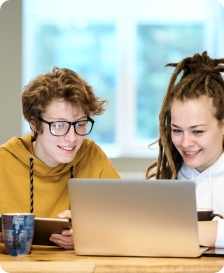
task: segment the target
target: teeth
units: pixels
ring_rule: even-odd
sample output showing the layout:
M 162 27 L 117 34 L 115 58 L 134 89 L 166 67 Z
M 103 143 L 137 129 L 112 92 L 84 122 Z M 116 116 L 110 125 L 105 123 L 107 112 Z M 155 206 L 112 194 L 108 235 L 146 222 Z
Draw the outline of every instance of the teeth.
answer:
M 193 155 L 198 153 L 200 151 L 197 151 L 193 152 L 184 152 L 188 155 Z
M 72 147 L 64 147 L 60 146 L 60 148 L 61 148 L 65 150 L 70 151 L 74 148 Z

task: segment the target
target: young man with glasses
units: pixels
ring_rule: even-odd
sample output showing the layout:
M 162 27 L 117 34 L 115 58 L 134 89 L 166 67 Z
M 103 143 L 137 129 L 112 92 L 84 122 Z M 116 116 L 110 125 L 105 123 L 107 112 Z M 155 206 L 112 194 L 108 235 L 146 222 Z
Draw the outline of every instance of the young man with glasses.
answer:
M 84 137 L 91 132 L 95 121 L 89 116 L 99 115 L 104 112 L 107 101 L 101 100 L 95 96 L 92 89 L 78 74 L 71 70 L 67 69 L 60 69 L 55 67 L 52 72 L 38 76 L 27 85 L 22 95 L 22 102 L 24 118 L 28 121 L 33 134 L 28 134 L 20 138 L 13 138 L 0 147 L 0 190 L 1 194 L 0 203 L 0 214 L 7 212 L 33 212 L 38 217 L 53 218 L 58 217 L 70 217 L 69 204 L 69 199 L 67 183 L 69 178 L 73 177 L 84 178 L 115 178 L 119 179 L 120 177 L 110 161 L 100 147 L 91 140 Z M 66 249 L 73 248 L 72 230 L 64 230 L 62 234 L 53 234 L 50 239 L 53 242 Z

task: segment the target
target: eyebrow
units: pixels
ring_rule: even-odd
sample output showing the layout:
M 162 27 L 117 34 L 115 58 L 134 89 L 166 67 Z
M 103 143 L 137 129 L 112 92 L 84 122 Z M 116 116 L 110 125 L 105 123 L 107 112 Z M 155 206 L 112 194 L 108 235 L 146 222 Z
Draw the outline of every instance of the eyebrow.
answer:
M 61 121 L 68 121 L 63 118 L 49 118 L 50 120 Z M 77 121 L 85 119 L 89 118 L 88 117 L 88 115 L 82 115 L 84 116 L 80 117 L 77 119 L 75 120 Z
M 189 127 L 193 129 L 200 126 L 206 126 L 206 124 L 199 124 L 197 125 L 191 126 Z M 179 126 L 171 123 L 171 126 L 178 128 L 182 128 Z

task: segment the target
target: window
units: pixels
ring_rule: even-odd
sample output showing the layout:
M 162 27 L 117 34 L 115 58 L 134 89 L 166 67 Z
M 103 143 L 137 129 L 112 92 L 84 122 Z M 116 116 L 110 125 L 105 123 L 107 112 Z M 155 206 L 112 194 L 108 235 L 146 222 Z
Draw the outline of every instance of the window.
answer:
M 131 0 L 87 0 L 83 1 L 63 0 L 23 0 L 23 40 L 24 44 L 23 61 L 23 85 L 27 84 L 29 80 L 38 74 L 47 72 L 52 70 L 53 66 L 66 67 L 75 70 L 92 86 L 96 94 L 109 100 L 107 111 L 102 116 L 94 117 L 96 123 L 89 137 L 95 140 L 106 152 L 110 157 L 125 156 L 156 156 L 158 150 L 149 150 L 147 146 L 158 138 L 158 116 L 163 97 L 173 70 L 164 66 L 170 62 L 178 62 L 183 58 L 205 50 L 213 57 L 223 57 L 224 53 L 223 24 L 223 7 L 217 0 L 168 0 Z M 23 134 L 30 129 L 24 121 Z

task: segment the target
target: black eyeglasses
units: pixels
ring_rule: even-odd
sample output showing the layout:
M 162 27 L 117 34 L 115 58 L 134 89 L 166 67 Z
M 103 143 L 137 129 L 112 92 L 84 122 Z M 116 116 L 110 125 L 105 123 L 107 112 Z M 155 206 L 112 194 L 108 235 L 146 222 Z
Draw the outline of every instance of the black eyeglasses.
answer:
M 39 120 L 49 125 L 49 129 L 51 134 L 55 136 L 62 136 L 66 135 L 69 131 L 72 125 L 74 126 L 75 133 L 78 135 L 83 136 L 88 135 L 92 130 L 94 124 L 94 120 L 89 117 L 88 116 L 86 120 L 81 120 L 76 122 L 58 121 L 53 122 L 49 122 L 45 120 L 40 117 L 38 117 Z

